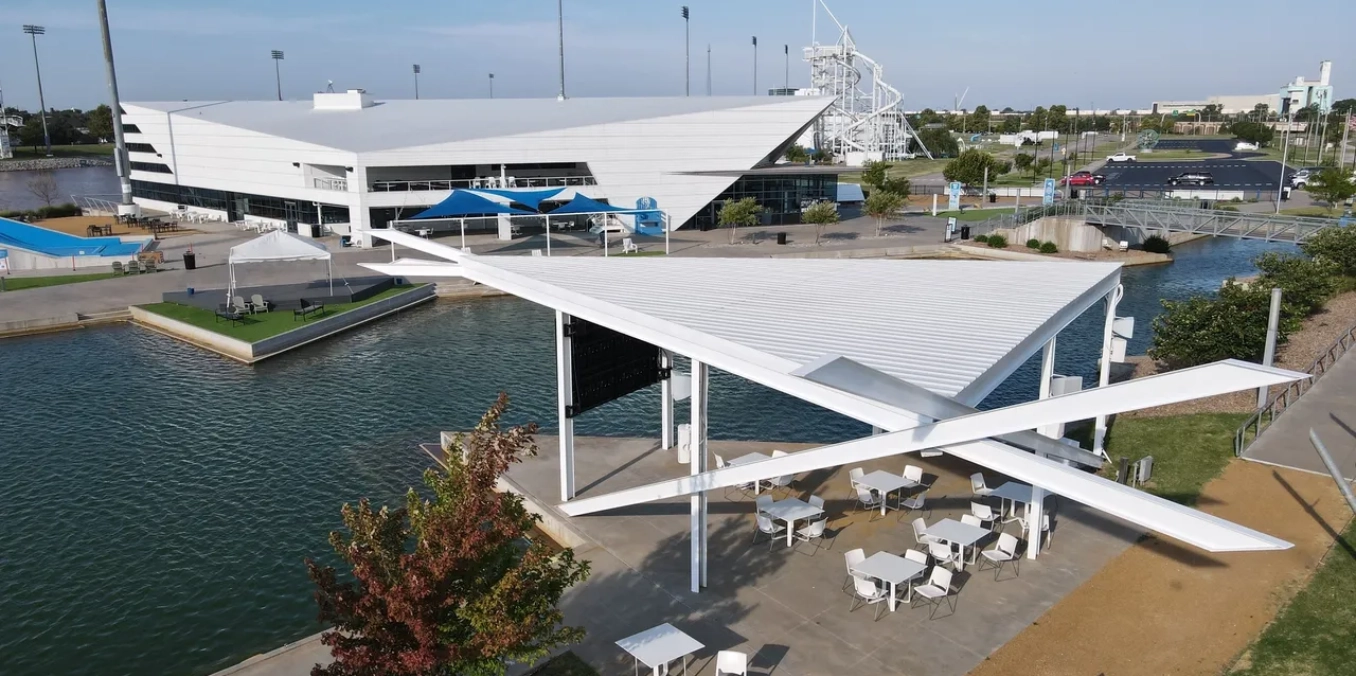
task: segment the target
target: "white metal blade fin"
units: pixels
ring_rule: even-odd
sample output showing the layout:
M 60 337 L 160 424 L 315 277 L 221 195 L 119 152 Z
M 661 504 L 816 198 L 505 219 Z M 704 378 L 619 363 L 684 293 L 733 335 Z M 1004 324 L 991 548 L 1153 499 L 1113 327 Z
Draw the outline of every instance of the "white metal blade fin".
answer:
M 358 265 L 374 271 L 394 277 L 423 278 L 435 278 L 458 277 L 464 276 L 464 268 L 459 264 L 439 261 L 415 262 L 411 259 L 402 259 L 394 263 L 359 263 Z
M 467 252 L 411 234 L 392 229 L 373 229 L 360 231 L 373 237 L 381 239 L 442 258 L 447 260 L 456 262 L 468 255 Z

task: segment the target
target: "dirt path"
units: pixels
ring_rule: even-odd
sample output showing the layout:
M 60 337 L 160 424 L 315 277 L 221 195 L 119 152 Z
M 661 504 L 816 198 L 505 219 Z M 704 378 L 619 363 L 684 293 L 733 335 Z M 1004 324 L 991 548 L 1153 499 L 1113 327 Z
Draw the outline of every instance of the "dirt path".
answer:
M 1253 527 L 1296 544 L 1283 552 L 1208 554 L 1166 539 L 1149 538 L 1129 549 L 984 662 L 971 676 L 1142 676 L 1216 675 L 1231 664 L 1312 572 L 1350 517 L 1350 512 L 1329 478 L 1234 460 L 1220 477 L 1207 485 L 1199 502 L 1204 511 Z

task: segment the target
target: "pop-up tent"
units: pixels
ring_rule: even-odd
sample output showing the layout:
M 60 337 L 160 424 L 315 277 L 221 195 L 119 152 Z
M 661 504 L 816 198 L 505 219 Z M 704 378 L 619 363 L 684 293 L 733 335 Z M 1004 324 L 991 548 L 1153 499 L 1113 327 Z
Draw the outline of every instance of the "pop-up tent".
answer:
M 237 286 L 235 268 L 238 263 L 284 262 L 311 260 L 324 260 L 327 264 L 327 273 L 331 294 L 333 289 L 332 272 L 332 254 L 319 242 L 280 230 L 274 230 L 230 249 L 228 260 L 229 272 L 229 285 L 227 299 L 228 304 Z

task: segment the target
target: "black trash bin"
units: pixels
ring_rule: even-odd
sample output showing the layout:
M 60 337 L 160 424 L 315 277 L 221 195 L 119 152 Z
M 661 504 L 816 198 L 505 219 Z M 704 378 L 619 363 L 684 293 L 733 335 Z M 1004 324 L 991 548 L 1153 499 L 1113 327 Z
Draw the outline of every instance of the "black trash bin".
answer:
M 192 252 L 185 252 L 183 255 L 184 270 L 196 270 L 196 254 Z
M 787 245 L 787 232 L 778 232 L 776 239 L 778 245 Z
M 996 193 L 990 192 L 988 195 L 988 202 L 992 204 L 992 203 L 996 203 L 996 199 L 997 197 Z
M 970 240 L 971 226 L 967 225 L 962 225 L 960 228 L 960 240 Z

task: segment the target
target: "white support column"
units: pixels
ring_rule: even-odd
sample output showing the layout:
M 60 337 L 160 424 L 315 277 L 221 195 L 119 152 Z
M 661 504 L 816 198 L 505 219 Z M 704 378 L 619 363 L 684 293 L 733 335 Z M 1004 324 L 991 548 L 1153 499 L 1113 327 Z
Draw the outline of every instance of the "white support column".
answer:
M 1043 517 L 1043 509 L 1046 492 L 1042 487 L 1032 485 L 1032 501 L 1028 506 L 1026 514 L 1028 534 L 1027 559 L 1036 559 L 1041 548 L 1042 535 L 1040 527 Z M 1039 399 L 1045 399 L 1051 396 L 1057 338 L 1052 337 L 1043 348 L 1039 393 Z M 1058 429 L 1058 425 L 1048 425 L 1037 430 L 1045 436 L 1058 437 L 1054 432 Z
M 1112 343 L 1114 335 L 1113 328 L 1118 303 L 1123 295 L 1123 287 L 1119 285 L 1106 296 L 1106 312 L 1099 378 L 1099 387 L 1105 387 L 1109 384 L 1112 352 Z M 1093 445 L 1093 451 L 1107 458 L 1104 448 L 1104 444 L 1107 431 L 1107 415 L 1098 415 L 1095 422 Z
M 691 415 L 691 456 L 690 473 L 695 476 L 707 470 L 707 430 L 708 368 L 706 364 L 696 360 L 691 360 L 692 387 L 690 403 Z M 691 496 L 691 590 L 696 594 L 707 582 L 707 519 L 708 505 L 705 491 Z
M 1045 399 L 1051 396 L 1057 338 L 1052 337 L 1043 348 L 1038 399 Z M 1053 432 L 1057 426 L 1049 425 L 1036 430 L 1042 435 L 1058 438 Z
M 672 370 L 673 364 L 672 353 L 667 350 L 660 350 L 660 369 L 668 369 L 670 376 L 661 380 L 661 448 L 665 450 L 672 448 L 673 444 L 674 424 L 673 374 Z
M 567 407 L 572 404 L 572 366 L 571 347 L 572 339 L 565 334 L 571 320 L 570 315 L 557 311 L 556 319 L 558 407 L 561 497 L 561 501 L 570 501 L 575 495 L 575 474 L 573 420 L 567 416 Z

